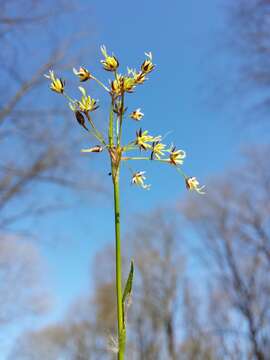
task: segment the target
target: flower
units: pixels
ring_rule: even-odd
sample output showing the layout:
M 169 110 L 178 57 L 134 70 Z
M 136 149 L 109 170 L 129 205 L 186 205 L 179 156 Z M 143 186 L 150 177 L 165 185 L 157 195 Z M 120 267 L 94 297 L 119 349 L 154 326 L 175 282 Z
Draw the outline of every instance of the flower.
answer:
M 144 177 L 145 171 L 141 171 L 133 174 L 131 182 L 136 185 L 142 187 L 144 189 L 149 190 L 151 186 L 144 183 L 144 180 L 146 179 L 145 175 Z
M 91 152 L 95 152 L 96 153 L 101 152 L 103 151 L 103 147 L 99 145 L 97 145 L 91 148 L 86 149 L 82 149 L 81 152 L 87 153 Z
M 123 80 L 123 91 L 125 91 L 131 93 L 132 93 L 135 87 L 135 82 L 133 78 L 129 77 L 124 77 Z
M 149 58 L 147 59 L 142 63 L 141 68 L 142 73 L 147 74 L 145 73 L 149 73 L 154 69 L 155 65 L 152 62 L 152 54 L 150 51 L 149 53 L 145 53 L 145 55 Z
M 204 190 L 203 192 L 202 190 L 206 187 L 204 186 L 199 187 L 199 181 L 195 178 L 197 177 L 187 177 L 185 180 L 187 189 L 191 191 L 193 190 L 200 194 L 205 194 Z
M 143 131 L 142 131 L 141 127 L 140 130 L 136 132 L 136 136 L 135 145 L 138 145 L 139 148 L 145 150 L 150 149 L 152 146 L 148 143 L 151 142 L 160 140 L 160 137 L 154 137 L 150 135 L 148 135 L 148 131 L 147 130 Z
M 144 115 L 140 110 L 142 109 L 139 108 L 137 109 L 130 114 L 130 118 L 131 118 L 137 121 L 140 121 Z
M 124 79 L 122 75 L 116 74 L 116 78 L 112 81 L 111 82 L 111 93 L 112 93 L 116 96 L 117 96 L 121 95 L 123 91 L 123 87 Z
M 129 75 L 132 74 L 134 82 L 136 85 L 141 84 L 143 84 L 146 79 L 146 73 L 145 73 L 141 71 L 137 73 L 138 72 L 134 69 L 132 69 L 128 68 L 128 73 Z
M 86 91 L 83 87 L 79 87 L 80 92 L 81 90 L 82 96 L 81 101 L 78 102 L 78 106 L 81 111 L 86 113 L 89 112 L 96 110 L 98 108 L 97 101 L 89 96 L 89 94 L 87 97 Z
M 136 73 L 134 76 L 134 80 L 136 84 L 142 84 L 146 81 L 144 80 L 148 80 L 146 78 L 146 74 L 143 72 L 138 72 L 140 73 Z
M 117 59 L 114 55 L 110 56 L 108 56 L 106 49 L 105 45 L 101 46 L 101 51 L 105 59 L 100 61 L 102 64 L 104 69 L 108 71 L 114 71 L 118 68 L 119 64 L 118 60 Z
M 73 73 L 77 76 L 78 76 L 81 82 L 87 81 L 87 80 L 91 78 L 91 74 L 90 73 L 86 68 L 82 67 L 80 67 L 79 70 L 75 70 L 77 69 L 73 68 Z
M 54 71 L 53 70 L 49 70 L 49 75 L 45 74 L 43 75 L 47 78 L 51 80 L 50 88 L 54 91 L 62 94 L 64 91 L 65 81 L 60 78 L 55 77 Z
M 177 166 L 177 165 L 181 165 L 183 164 L 183 160 L 186 156 L 186 155 L 185 151 L 181 150 L 176 150 L 176 146 L 172 147 L 170 151 L 169 162 Z
M 160 141 L 155 141 L 152 143 L 152 147 L 151 160 L 153 160 L 155 158 L 160 159 L 164 154 L 164 152 L 163 152 L 166 146 L 165 144 L 160 143 Z
M 124 77 L 123 75 L 117 74 L 116 73 L 116 78 L 112 81 L 111 82 L 111 92 L 117 96 L 121 95 L 124 92 L 132 93 L 135 87 L 135 83 L 133 78 L 129 77 Z

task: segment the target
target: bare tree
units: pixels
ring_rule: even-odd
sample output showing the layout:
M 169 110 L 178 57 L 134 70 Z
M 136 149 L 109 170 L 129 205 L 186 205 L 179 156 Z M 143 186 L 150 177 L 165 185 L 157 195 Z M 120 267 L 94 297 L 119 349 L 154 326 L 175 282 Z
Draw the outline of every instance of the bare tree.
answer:
M 214 360 L 227 358 L 238 360 L 243 358 L 266 359 L 267 350 L 269 343 L 267 336 L 269 320 L 269 290 L 266 269 L 270 269 L 267 257 L 259 245 L 261 237 L 255 238 L 253 232 L 249 230 L 250 238 L 242 237 L 242 230 L 250 225 L 246 213 L 249 209 L 242 200 L 257 195 L 257 202 L 261 199 L 260 207 L 256 208 L 264 214 L 263 206 L 268 204 L 262 191 L 256 192 L 260 180 L 269 185 L 259 159 L 264 159 L 268 151 L 266 147 L 262 152 L 253 150 L 248 156 L 249 162 L 244 168 L 230 175 L 229 180 L 215 181 L 215 190 L 198 205 L 198 200 L 188 206 L 187 211 L 193 224 L 202 236 L 205 248 L 203 252 L 207 260 L 207 267 L 210 272 L 211 286 L 208 293 L 209 298 L 202 299 L 209 307 L 208 317 L 201 315 L 205 308 L 200 308 L 198 298 L 191 290 L 196 283 L 196 278 L 189 287 L 182 287 L 180 281 L 183 270 L 183 258 L 179 249 L 179 240 L 174 221 L 180 219 L 169 215 L 173 213 L 167 209 L 139 218 L 140 227 L 135 227 L 130 245 L 136 247 L 136 278 L 132 305 L 128 312 L 127 320 L 131 323 L 128 350 L 130 359 L 146 359 L 173 358 Z M 108 359 L 113 358 L 113 354 L 107 351 L 107 342 L 109 335 L 114 333 L 114 316 L 111 311 L 114 300 L 113 275 L 111 264 L 112 255 L 109 249 L 97 256 L 94 273 L 96 282 L 93 296 L 74 305 L 70 312 L 70 317 L 61 324 L 43 329 L 37 333 L 26 334 L 23 343 L 17 341 L 17 353 L 22 357 L 25 352 L 42 355 L 43 344 L 45 340 L 47 351 L 57 351 L 58 356 L 64 356 L 68 359 Z M 176 330 L 181 325 L 182 341 Z M 182 305 L 180 301 L 179 290 L 184 295 Z M 49 336 L 55 331 L 59 332 L 59 336 Z M 180 321 L 181 313 L 184 317 L 184 321 Z M 32 343 L 36 336 L 41 338 Z M 11 358 L 21 359 L 13 354 Z
M 18 338 L 10 352 L 9 358 L 19 360 L 29 359 L 34 360 L 45 358 L 49 360 L 61 359 L 70 360 L 100 360 L 98 359 L 111 360 L 116 358 L 109 340 L 115 332 L 114 329 L 114 318 L 111 313 L 112 303 L 114 300 L 112 288 L 114 282 L 101 284 L 95 290 L 94 296 L 88 296 L 77 299 L 68 311 L 64 319 L 57 324 L 44 327 L 39 330 L 23 332 Z M 109 331 L 113 328 L 113 332 Z
M 13 323 L 31 316 L 35 316 L 43 313 L 50 309 L 51 302 L 51 297 L 48 291 L 45 290 L 44 285 L 45 280 L 42 267 L 42 259 L 36 247 L 27 240 L 16 237 L 5 236 L 0 239 L 0 276 L 1 280 L 0 289 L 0 327 Z
M 41 331 L 31 332 L 24 334 L 19 338 L 18 338 L 15 346 L 8 358 L 8 359 L 29 360 L 36 360 L 44 358 L 51 360 L 59 359 L 67 354 L 66 348 L 67 330 L 62 326 L 50 326 L 49 328 L 45 328 Z
M 217 342 L 215 336 L 211 333 L 209 323 L 208 303 L 208 299 L 204 299 L 202 292 L 197 283 L 196 279 L 191 279 L 185 278 L 183 286 L 181 289 L 182 291 L 181 313 L 182 317 L 182 339 L 179 352 L 181 359 L 192 360 L 211 360 L 224 359 L 224 353 L 217 349 L 220 349 L 220 343 Z
M 136 226 L 129 238 L 130 246 L 136 248 L 137 255 L 135 259 L 136 279 L 134 287 L 132 304 L 128 309 L 126 321 L 130 322 L 130 341 L 127 345 L 130 359 L 137 360 L 146 360 L 167 358 L 173 360 L 177 359 L 178 340 L 176 335 L 178 294 L 180 283 L 179 281 L 184 268 L 183 258 L 179 250 L 179 239 L 176 233 L 176 225 L 167 210 L 163 211 L 159 210 L 148 216 L 141 216 L 143 226 Z M 57 348 L 66 359 L 115 359 L 114 350 L 116 345 L 113 340 L 116 332 L 114 307 L 115 297 L 112 248 L 107 248 L 96 256 L 92 273 L 95 279 L 93 295 L 88 298 L 79 300 L 70 310 L 64 322 L 56 327 L 63 329 L 60 333 L 64 333 L 64 349 L 55 336 L 55 342 L 50 338 L 51 345 L 47 345 L 53 349 Z M 14 359 L 21 359 L 17 354 L 23 354 L 31 351 L 33 334 L 25 334 L 20 342 L 18 341 L 12 355 Z M 34 353 L 41 355 L 39 348 L 44 340 L 46 341 L 49 328 L 34 334 L 41 337 L 41 341 L 35 341 Z M 128 273 L 128 261 L 125 261 L 125 272 Z M 77 357 L 74 355 L 79 353 L 81 357 Z M 159 227 L 155 225 L 158 221 Z
M 212 295 L 216 299 L 215 304 L 220 321 L 222 312 L 227 321 L 219 324 L 219 329 L 228 339 L 229 335 L 240 340 L 238 344 L 242 344 L 241 351 L 245 353 L 244 357 L 248 359 L 266 360 L 268 356 L 270 343 L 269 332 L 269 304 L 270 286 L 268 249 L 270 240 L 269 205 L 269 191 L 270 177 L 265 160 L 270 154 L 269 146 L 264 148 L 253 148 L 248 151 L 245 165 L 224 178 L 218 178 L 209 183 L 209 192 L 206 198 L 187 203 L 186 213 L 193 226 L 199 233 L 203 244 L 201 251 L 207 259 L 207 267 L 212 270 L 211 277 Z
M 92 189 L 100 190 L 101 186 L 96 182 L 94 173 L 84 178 L 80 159 L 78 137 L 81 131 L 71 113 L 62 107 L 56 106 L 55 95 L 48 88 L 48 83 L 43 75 L 51 68 L 62 72 L 77 65 L 81 55 L 81 47 L 75 40 L 81 37 L 82 23 L 78 19 L 82 20 L 82 13 L 78 17 L 78 12 L 83 6 L 82 2 L 41 0 L 12 1 L 0 0 L 0 43 L 1 47 L 0 62 L 0 149 L 1 153 L 0 166 L 0 270 L 1 274 L 0 299 L 0 326 L 17 323 L 17 330 L 25 320 L 44 313 L 50 299 L 42 288 L 42 280 L 38 272 L 38 261 L 42 262 L 33 244 L 26 242 L 20 234 L 24 230 L 35 234 L 35 228 L 29 226 L 29 218 L 35 220 L 38 215 L 43 217 L 46 213 L 63 208 L 68 202 L 63 200 L 74 190 L 82 190 L 84 184 L 90 194 Z M 70 14 L 76 23 L 76 33 L 66 34 L 62 27 L 64 20 L 70 21 Z M 11 335 L 2 333 L 5 341 Z M 92 35 L 88 32 L 88 38 Z
M 177 344 L 176 331 L 180 282 L 181 277 L 185 268 L 184 258 L 181 253 L 180 247 L 181 237 L 179 234 L 179 224 L 175 216 L 173 208 L 156 210 L 147 216 L 140 216 L 136 217 L 137 224 L 131 234 L 131 243 L 134 250 L 136 270 L 136 279 L 134 291 L 134 309 L 131 309 L 131 321 L 134 321 L 136 345 L 138 355 L 137 359 L 152 359 L 167 358 L 173 360 L 177 358 Z
M 78 60 L 80 53 L 76 52 L 76 56 L 71 56 L 71 51 L 76 38 L 55 33 L 55 23 L 60 23 L 71 11 L 75 21 L 77 8 L 81 5 L 63 0 L 58 2 L 29 0 L 22 2 L 1 0 L 0 33 L 1 54 L 0 59 L 1 92 L 0 109 L 0 146 L 2 156 L 0 162 L 0 229 L 7 231 L 17 221 L 25 217 L 44 213 L 60 206 L 59 201 L 55 202 L 54 186 L 74 188 L 78 187 L 79 181 L 78 173 L 82 171 L 78 161 L 79 149 L 77 138 L 81 129 L 75 127 L 75 121 L 71 114 L 55 103 L 54 97 L 49 94 L 46 82 L 43 75 L 51 68 L 64 70 L 73 66 Z M 87 187 L 100 189 L 93 174 L 87 181 Z M 74 157 L 75 152 L 70 150 L 73 146 L 78 146 L 78 153 Z M 42 196 L 44 192 L 48 193 L 46 197 Z M 59 119 L 55 120 L 56 113 Z
M 269 93 L 270 79 L 269 70 L 270 37 L 269 22 L 270 4 L 269 0 L 240 0 L 238 1 L 225 1 L 226 12 L 227 18 L 226 37 L 230 39 L 229 45 L 237 57 L 237 61 L 233 64 L 237 64 L 237 74 L 236 79 L 239 92 L 237 95 L 238 100 L 244 93 L 250 106 L 257 110 L 266 112 L 259 115 L 268 115 L 270 100 Z M 249 93 L 253 96 L 248 96 Z

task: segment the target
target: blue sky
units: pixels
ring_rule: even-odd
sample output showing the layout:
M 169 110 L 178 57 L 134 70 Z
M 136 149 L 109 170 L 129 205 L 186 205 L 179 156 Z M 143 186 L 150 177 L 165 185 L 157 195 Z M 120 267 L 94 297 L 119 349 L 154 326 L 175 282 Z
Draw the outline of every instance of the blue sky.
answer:
M 134 2 L 118 1 L 107 3 L 93 0 L 88 14 L 82 14 L 83 21 L 89 21 L 89 26 L 84 26 L 90 35 L 86 37 L 90 50 L 82 64 L 88 67 L 93 66 L 97 76 L 105 80 L 110 74 L 104 72 L 99 64 L 101 57 L 99 46 L 104 43 L 119 59 L 124 72 L 127 66 L 136 67 L 144 60 L 144 51 L 152 51 L 156 70 L 149 76 L 149 80 L 133 94 L 129 96 L 128 103 L 130 109 L 141 107 L 146 116 L 140 125 L 154 134 L 163 135 L 170 131 L 165 141 L 172 142 L 187 152 L 187 158 L 184 166 L 187 173 L 198 177 L 202 183 L 207 183 L 207 178 L 237 164 L 241 145 L 247 142 L 256 140 L 256 134 L 243 127 L 241 121 L 241 106 L 236 107 L 230 98 L 220 99 L 229 79 L 227 64 L 234 64 L 232 54 L 224 48 L 225 42 L 224 8 L 219 0 L 198 1 L 194 0 L 150 1 L 138 1 Z M 91 262 L 96 252 L 106 244 L 113 241 L 112 197 L 105 195 L 76 198 L 74 208 L 51 215 L 44 221 L 40 220 L 35 223 L 36 233 L 41 239 L 40 250 L 46 261 L 49 271 L 48 280 L 56 301 L 54 310 L 50 316 L 41 321 L 46 322 L 61 318 L 67 308 L 76 297 L 88 291 L 91 284 Z M 180 199 L 186 191 L 181 177 L 171 168 L 157 164 L 140 164 L 131 165 L 134 170 L 146 170 L 152 189 L 148 193 L 130 186 L 129 171 L 124 169 L 122 179 L 122 192 L 123 232 L 124 233 L 133 213 L 139 211 L 147 213 L 157 206 L 170 203 Z M 58 38 L 76 30 L 77 15 L 69 15 L 61 26 L 57 26 Z M 133 137 L 138 126 L 127 119 L 127 137 Z M 107 168 L 103 167 L 105 185 L 110 187 L 110 178 L 106 176 Z M 83 159 L 85 166 L 91 166 L 91 155 Z M 106 104 L 103 108 L 101 99 L 100 117 L 106 114 Z M 87 145 L 83 137 L 81 147 L 74 149 L 81 157 L 80 148 Z M 88 1 L 80 1 L 81 6 L 89 8 Z M 48 101 L 56 95 L 49 94 Z M 216 102 L 221 102 L 223 106 L 216 106 Z M 58 98 L 53 102 L 63 100 Z

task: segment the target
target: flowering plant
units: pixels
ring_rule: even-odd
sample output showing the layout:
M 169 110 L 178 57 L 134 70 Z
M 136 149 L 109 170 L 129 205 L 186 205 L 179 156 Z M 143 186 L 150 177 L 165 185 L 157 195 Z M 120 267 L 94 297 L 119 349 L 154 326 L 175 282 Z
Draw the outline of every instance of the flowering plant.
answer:
M 172 145 L 167 147 L 163 142 L 162 136 L 151 136 L 147 130 L 138 129 L 133 140 L 126 144 L 122 144 L 122 130 L 125 123 L 124 119 L 127 111 L 125 104 L 127 94 L 133 93 L 137 86 L 144 84 L 148 75 L 155 69 L 151 52 L 145 53 L 146 58 L 141 65 L 139 71 L 127 68 L 127 72 L 124 76 L 118 72 L 119 62 L 115 55 L 108 55 L 106 48 L 102 45 L 101 50 L 104 57 L 101 61 L 104 70 L 112 73 L 113 77 L 108 86 L 95 77 L 91 72 L 84 67 L 73 69 L 74 74 L 78 77 L 80 82 L 94 81 L 105 90 L 111 100 L 108 123 L 107 134 L 103 134 L 99 129 L 92 115 L 98 108 L 98 102 L 88 94 L 86 89 L 80 85 L 81 99 L 75 99 L 68 95 L 65 86 L 65 81 L 57 77 L 52 70 L 45 76 L 51 81 L 50 86 L 51 90 L 65 97 L 68 101 L 70 109 L 74 112 L 75 117 L 80 126 L 81 126 L 98 141 L 98 145 L 81 151 L 87 153 L 98 153 L 106 149 L 111 165 L 111 173 L 114 192 L 115 241 L 116 255 L 116 280 L 118 333 L 117 350 L 119 360 L 124 359 L 126 336 L 126 306 L 132 291 L 134 265 L 132 260 L 128 278 L 123 291 L 122 286 L 122 272 L 120 226 L 120 209 L 119 180 L 121 163 L 136 160 L 146 160 L 166 163 L 176 168 L 183 178 L 188 190 L 195 191 L 200 194 L 204 194 L 204 186 L 200 186 L 198 180 L 194 177 L 190 177 L 185 174 L 182 167 L 186 154 L 184 150 L 178 149 Z M 145 171 L 135 171 L 130 182 L 144 189 L 149 190 L 151 185 L 145 183 L 146 178 Z M 134 110 L 129 114 L 129 118 L 137 122 L 142 121 L 144 115 L 139 108 Z M 139 156 L 130 155 L 130 151 L 139 150 Z

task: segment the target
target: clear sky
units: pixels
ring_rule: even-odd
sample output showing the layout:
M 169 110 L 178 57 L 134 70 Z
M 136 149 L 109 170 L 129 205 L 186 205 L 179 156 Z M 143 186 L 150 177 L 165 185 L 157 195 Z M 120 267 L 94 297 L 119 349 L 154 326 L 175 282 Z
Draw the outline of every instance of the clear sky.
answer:
M 178 147 L 187 151 L 187 157 L 184 167 L 188 174 L 197 176 L 202 183 L 207 183 L 207 178 L 237 163 L 239 147 L 248 140 L 255 140 L 255 135 L 246 130 L 242 130 L 240 107 L 231 106 L 231 98 L 221 98 L 223 85 L 226 86 L 228 67 L 225 65 L 233 63 L 232 55 L 225 49 L 224 35 L 226 30 L 224 23 L 224 9 L 218 0 L 200 1 L 196 0 L 144 1 L 93 1 L 87 14 L 82 14 L 82 18 L 89 21 L 89 35 L 88 40 L 91 57 L 83 59 L 83 64 L 91 70 L 92 64 L 98 76 L 104 79 L 111 74 L 104 72 L 99 64 L 101 57 L 98 47 L 104 43 L 119 59 L 124 72 L 127 66 L 138 67 L 143 60 L 145 51 L 152 51 L 156 70 L 148 77 L 151 78 L 128 99 L 130 109 L 140 107 L 146 116 L 140 125 L 156 135 L 163 135 L 170 131 L 165 140 L 169 143 L 174 142 Z M 53 313 L 43 321 L 61 318 L 68 306 L 76 297 L 87 291 L 91 283 L 91 263 L 96 251 L 102 248 L 106 243 L 113 242 L 112 200 L 110 195 L 94 197 L 90 196 L 79 200 L 73 208 L 60 213 L 53 214 L 44 221 L 38 221 L 35 225 L 37 234 L 42 240 L 40 249 L 48 265 L 50 286 L 55 297 L 55 307 Z M 182 179 L 173 169 L 157 164 L 140 164 L 131 165 L 134 170 L 147 170 L 148 182 L 152 184 L 151 190 L 147 192 L 130 186 L 129 171 L 124 169 L 122 180 L 122 205 L 124 226 L 123 233 L 135 211 L 148 212 L 156 206 L 180 200 L 185 191 Z M 60 38 L 65 32 L 72 33 L 76 27 L 77 14 L 75 21 L 70 15 L 63 24 L 56 29 Z M 127 119 L 129 123 L 129 137 L 133 136 L 138 126 Z M 107 175 L 107 167 L 99 167 L 104 174 L 104 182 L 110 187 L 110 179 Z M 85 158 L 85 166 L 91 166 L 91 155 Z M 89 8 L 88 1 L 80 0 L 80 4 Z M 107 108 L 101 106 L 100 113 L 105 114 Z M 79 146 L 75 151 L 81 156 Z M 86 145 L 84 137 L 81 148 Z M 56 94 L 50 94 L 49 100 Z

